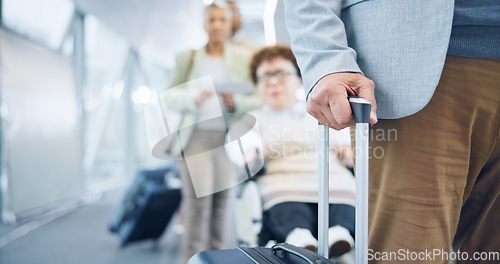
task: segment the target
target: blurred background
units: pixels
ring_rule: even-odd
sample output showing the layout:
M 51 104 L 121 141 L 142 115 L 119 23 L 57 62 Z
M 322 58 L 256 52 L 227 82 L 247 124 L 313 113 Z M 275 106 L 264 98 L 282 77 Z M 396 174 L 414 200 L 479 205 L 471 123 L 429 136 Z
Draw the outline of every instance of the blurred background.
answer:
M 0 189 L 0 264 L 55 263 L 178 263 L 180 231 L 175 232 L 175 220 L 171 221 L 164 236 L 155 246 L 146 243 L 122 249 L 117 238 L 108 232 L 107 223 L 137 171 L 164 166 L 166 161 L 157 160 L 152 157 L 147 140 L 142 111 L 154 93 L 165 89 L 174 65 L 174 55 L 181 50 L 201 47 L 207 40 L 203 26 L 203 8 L 211 0 L 0 0 L 0 156 L 1 160 Z M 282 0 L 238 0 L 242 21 L 241 35 L 258 46 L 289 42 L 284 24 Z

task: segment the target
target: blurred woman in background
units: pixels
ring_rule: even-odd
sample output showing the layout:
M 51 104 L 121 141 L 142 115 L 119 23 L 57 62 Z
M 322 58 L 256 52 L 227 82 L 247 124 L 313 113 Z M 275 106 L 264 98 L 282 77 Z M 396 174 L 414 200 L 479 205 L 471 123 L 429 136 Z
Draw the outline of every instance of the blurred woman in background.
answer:
M 172 143 L 171 153 L 178 156 L 189 157 L 190 164 L 197 164 L 189 167 L 184 158 L 181 162 L 181 176 L 184 182 L 182 193 L 182 219 L 184 227 L 184 234 L 182 248 L 183 262 L 187 262 L 191 256 L 200 251 L 221 249 L 225 247 L 225 232 L 227 228 L 225 224 L 228 196 L 228 190 L 221 191 L 216 187 L 218 183 L 235 180 L 235 169 L 226 156 L 223 148 L 225 136 L 227 131 L 227 122 L 231 121 L 227 114 L 245 112 L 260 105 L 260 100 L 255 90 L 246 94 L 217 93 L 203 86 L 177 86 L 185 82 L 205 76 L 211 76 L 214 84 L 235 83 L 249 82 L 248 64 L 252 54 L 248 50 L 234 45 L 228 42 L 231 31 L 231 12 L 226 3 L 216 1 L 206 7 L 204 13 L 204 27 L 208 35 L 208 44 L 197 50 L 187 50 L 177 55 L 176 64 L 169 87 L 175 87 L 168 90 L 162 98 L 166 106 L 183 113 L 181 127 L 187 125 L 188 129 L 182 129 L 177 140 Z M 202 186 L 203 190 L 197 189 L 193 185 Z M 223 115 L 213 119 L 218 112 Z

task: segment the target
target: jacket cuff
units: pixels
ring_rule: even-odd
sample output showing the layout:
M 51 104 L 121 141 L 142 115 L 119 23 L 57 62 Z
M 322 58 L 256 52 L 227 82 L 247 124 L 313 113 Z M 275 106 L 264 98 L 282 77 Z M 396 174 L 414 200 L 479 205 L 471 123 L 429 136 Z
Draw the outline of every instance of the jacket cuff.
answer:
M 303 76 L 303 81 L 306 98 L 307 99 L 310 92 L 319 81 L 319 80 L 328 75 L 335 73 L 347 72 L 358 73 L 364 74 L 363 73 L 356 62 L 356 55 L 354 51 L 337 51 L 339 52 L 332 51 L 334 52 L 323 53 L 313 56 L 308 64 L 310 65 L 308 70 L 304 71 Z

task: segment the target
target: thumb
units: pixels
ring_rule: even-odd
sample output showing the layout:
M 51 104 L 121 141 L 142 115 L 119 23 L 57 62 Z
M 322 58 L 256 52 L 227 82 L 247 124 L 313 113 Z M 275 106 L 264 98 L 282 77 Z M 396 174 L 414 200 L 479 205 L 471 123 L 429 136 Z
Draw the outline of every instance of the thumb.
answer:
M 357 91 L 358 95 L 359 96 L 364 98 L 370 102 L 371 106 L 370 120 L 370 124 L 374 124 L 378 122 L 377 113 L 376 115 L 377 105 L 374 93 L 375 86 L 373 82 L 373 81 L 370 80 L 366 78 L 365 77 L 366 81 L 360 87 Z

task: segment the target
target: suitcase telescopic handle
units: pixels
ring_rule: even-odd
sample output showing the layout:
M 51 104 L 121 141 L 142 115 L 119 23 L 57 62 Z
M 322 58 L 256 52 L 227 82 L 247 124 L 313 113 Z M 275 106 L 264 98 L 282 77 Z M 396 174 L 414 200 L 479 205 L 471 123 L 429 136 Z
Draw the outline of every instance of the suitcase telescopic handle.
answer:
M 318 149 L 319 161 L 318 202 L 318 254 L 327 259 L 329 258 L 328 232 L 329 214 L 329 128 L 319 122 L 319 144 Z
M 355 150 L 355 173 L 356 195 L 355 218 L 355 247 L 356 251 L 355 254 L 356 264 L 363 264 L 368 263 L 368 209 L 369 205 L 368 201 L 369 187 L 369 167 L 368 163 L 369 159 L 369 121 L 371 109 L 371 105 L 368 100 L 360 97 L 350 96 L 349 100 L 352 111 L 356 121 L 356 130 L 355 139 L 356 143 Z
M 369 131 L 368 129 L 371 105 L 365 98 L 354 96 L 349 96 L 349 101 L 356 123 L 356 166 L 355 170 L 356 176 L 356 222 L 355 226 L 356 230 L 355 246 L 356 250 L 356 264 L 367 263 L 368 243 L 368 135 Z M 319 145 L 318 149 L 319 155 L 319 190 L 318 213 L 318 255 L 328 258 L 329 249 L 328 246 L 328 233 L 329 175 L 329 138 L 328 127 L 319 122 Z
M 366 99 L 361 97 L 355 96 L 349 96 L 349 101 L 351 108 L 353 114 L 357 124 L 360 123 L 369 123 L 370 113 L 371 109 L 371 105 L 369 101 Z

